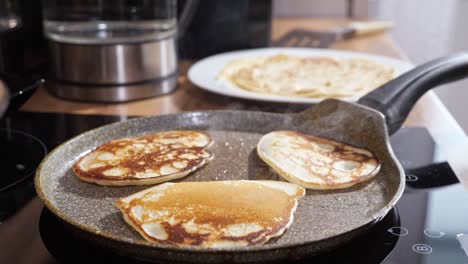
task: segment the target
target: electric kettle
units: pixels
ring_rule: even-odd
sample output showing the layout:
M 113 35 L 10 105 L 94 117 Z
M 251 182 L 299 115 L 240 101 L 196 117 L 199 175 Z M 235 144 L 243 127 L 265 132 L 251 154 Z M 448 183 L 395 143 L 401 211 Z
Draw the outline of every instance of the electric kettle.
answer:
M 102 0 L 98 1 L 80 0 L 73 1 L 65 0 L 43 0 L 43 19 L 44 33 L 49 43 L 50 71 L 46 87 L 52 94 L 66 99 L 103 102 L 123 102 L 145 98 L 172 92 L 176 88 L 178 71 L 177 54 L 177 34 L 190 18 L 197 1 L 187 1 L 179 18 L 177 18 L 177 0 L 169 0 L 148 1 L 142 0 Z

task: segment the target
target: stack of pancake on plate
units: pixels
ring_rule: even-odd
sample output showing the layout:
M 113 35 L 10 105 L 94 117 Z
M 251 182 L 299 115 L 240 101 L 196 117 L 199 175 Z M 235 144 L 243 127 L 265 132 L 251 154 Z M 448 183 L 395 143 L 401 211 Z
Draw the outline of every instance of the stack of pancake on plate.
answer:
M 395 69 L 370 60 L 359 58 L 306 57 L 301 57 L 281 54 L 270 56 L 235 59 L 227 64 L 217 78 L 222 81 L 227 81 L 242 89 L 259 93 L 284 96 L 310 97 L 317 98 L 354 98 L 359 97 L 386 83 L 394 78 L 396 74 Z

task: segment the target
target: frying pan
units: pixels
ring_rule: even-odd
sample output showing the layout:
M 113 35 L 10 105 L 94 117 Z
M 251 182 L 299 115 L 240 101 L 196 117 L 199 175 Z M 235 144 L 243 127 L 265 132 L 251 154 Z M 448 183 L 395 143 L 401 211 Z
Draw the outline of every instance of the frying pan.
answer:
M 329 250 L 355 237 L 383 218 L 396 203 L 402 194 L 405 184 L 405 175 L 391 148 L 388 135 L 398 130 L 416 101 L 430 88 L 468 76 L 468 53 L 460 53 L 429 62 L 412 70 L 363 97 L 356 103 L 328 99 L 300 113 L 282 114 L 248 111 L 217 111 L 195 112 L 139 118 L 104 126 L 84 133 L 60 145 L 46 157 L 37 170 L 35 182 L 38 195 L 52 212 L 71 226 L 70 230 L 72 234 L 106 250 L 148 261 L 163 261 L 192 263 L 247 262 L 253 263 L 288 260 Z M 294 221 L 284 235 L 264 245 L 229 249 L 204 249 L 152 244 L 141 238 L 138 233 L 126 224 L 114 204 L 117 199 L 149 187 L 104 187 L 80 181 L 72 172 L 71 167 L 80 157 L 97 146 L 115 138 L 136 136 L 154 132 L 175 129 L 190 129 L 207 131 L 216 141 L 211 150 L 216 157 L 205 166 L 180 181 L 196 181 L 244 179 L 279 179 L 256 155 L 255 146 L 262 135 L 273 130 L 295 130 L 322 136 L 371 150 L 381 162 L 381 171 L 373 179 L 342 190 L 323 191 L 307 190 L 307 194 L 299 202 Z

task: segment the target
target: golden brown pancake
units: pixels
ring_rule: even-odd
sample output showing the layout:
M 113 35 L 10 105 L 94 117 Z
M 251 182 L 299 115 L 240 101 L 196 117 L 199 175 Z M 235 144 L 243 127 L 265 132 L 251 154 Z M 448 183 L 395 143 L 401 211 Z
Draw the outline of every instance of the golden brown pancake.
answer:
M 324 98 L 350 98 L 360 97 L 394 78 L 395 70 L 382 64 L 370 60 L 357 58 L 341 59 L 326 57 L 300 57 L 282 54 L 278 55 L 235 60 L 227 64 L 221 73 L 219 79 L 228 81 L 243 89 L 260 93 L 289 96 Z
M 212 142 L 212 138 L 208 134 L 197 131 L 192 131 L 180 130 L 163 132 L 132 138 L 125 138 L 113 140 L 106 143 L 80 158 L 73 168 L 77 176 L 84 181 L 96 183 L 102 185 L 115 185 L 119 186 L 128 185 L 139 185 L 160 183 L 165 181 L 177 179 L 185 176 L 191 172 L 202 166 L 212 158 L 212 154 L 206 149 Z
M 125 221 L 129 224 L 147 240 L 151 242 L 181 246 L 193 246 L 207 248 L 224 248 L 263 244 L 273 237 L 280 236 L 293 223 L 293 215 L 297 206 L 297 199 L 304 195 L 305 191 L 302 187 L 290 183 L 275 181 L 219 181 L 215 182 L 194 182 L 164 183 L 119 200 L 116 204 L 123 214 Z
M 373 153 L 365 149 L 355 147 L 339 142 L 323 138 L 294 131 L 275 131 L 267 134 L 262 137 L 257 146 L 257 152 L 260 158 L 276 171 L 281 176 L 290 182 L 298 184 L 306 188 L 313 189 L 337 189 L 346 188 L 360 182 L 368 180 L 375 176 L 380 171 L 380 163 Z

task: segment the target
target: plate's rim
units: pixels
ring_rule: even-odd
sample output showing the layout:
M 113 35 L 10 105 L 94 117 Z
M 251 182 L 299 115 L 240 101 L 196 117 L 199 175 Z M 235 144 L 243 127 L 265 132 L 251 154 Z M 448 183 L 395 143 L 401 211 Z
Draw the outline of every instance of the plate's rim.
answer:
M 207 110 L 209 111 L 186 112 L 155 116 L 147 116 L 120 121 L 95 128 L 81 133 L 62 143 L 49 152 L 41 162 L 36 170 L 34 181 L 36 192 L 38 196 L 44 204 L 53 214 L 74 227 L 91 234 L 95 235 L 121 243 L 128 243 L 134 246 L 141 247 L 148 249 L 155 249 L 186 253 L 229 254 L 233 253 L 238 254 L 249 254 L 257 252 L 265 253 L 278 250 L 309 246 L 318 243 L 331 240 L 350 233 L 359 229 L 362 229 L 379 221 L 394 207 L 395 200 L 398 200 L 401 195 L 400 190 L 395 193 L 390 202 L 373 215 L 371 219 L 361 225 L 340 234 L 313 241 L 304 241 L 285 245 L 267 244 L 245 247 L 223 248 L 203 248 L 188 246 L 175 246 L 153 243 L 143 240 L 136 240 L 101 230 L 81 223 L 61 212 L 59 208 L 53 205 L 47 196 L 41 184 L 42 172 L 42 168 L 55 153 L 64 146 L 99 130 L 108 129 L 114 126 L 118 126 L 123 123 L 134 122 L 138 120 L 158 118 L 163 116 L 168 117 L 172 116 L 197 115 L 221 113 L 234 113 L 239 112 L 243 113 L 252 112 L 259 113 L 258 111 L 220 110 Z M 400 173 L 402 169 L 391 148 L 390 149 L 390 154 L 393 158 L 397 167 L 399 166 Z M 284 115 L 278 113 L 260 112 L 260 113 L 270 115 Z M 400 178 L 405 177 L 400 174 Z M 402 184 L 400 179 L 400 189 Z
M 195 76 L 194 72 L 197 68 L 211 60 L 216 59 L 220 57 L 237 55 L 242 56 L 253 53 L 280 52 L 293 52 L 316 53 L 312 56 L 318 56 L 320 55 L 333 57 L 333 55 L 340 56 L 362 57 L 367 59 L 374 60 L 385 65 L 386 64 L 380 61 L 387 61 L 399 66 L 397 67 L 391 66 L 399 71 L 399 75 L 415 67 L 410 62 L 382 55 L 355 51 L 333 49 L 319 48 L 287 47 L 266 47 L 264 48 L 248 49 L 231 51 L 215 54 L 204 58 L 191 65 L 187 72 L 188 80 L 195 86 L 200 89 L 220 95 L 249 100 L 278 103 L 299 104 L 316 104 L 328 98 L 310 98 L 264 94 L 242 89 L 232 84 L 232 89 L 238 89 L 240 93 L 236 94 L 228 92 L 226 93 L 221 90 L 210 87 L 205 83 L 199 82 Z M 356 102 L 360 97 L 335 98 L 343 101 Z M 218 73 L 223 69 L 215 69 Z M 257 56 L 262 56 L 261 54 Z

